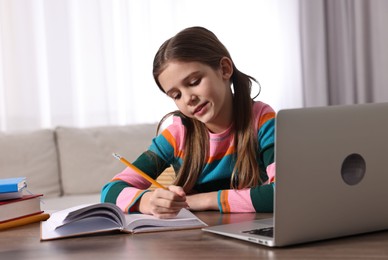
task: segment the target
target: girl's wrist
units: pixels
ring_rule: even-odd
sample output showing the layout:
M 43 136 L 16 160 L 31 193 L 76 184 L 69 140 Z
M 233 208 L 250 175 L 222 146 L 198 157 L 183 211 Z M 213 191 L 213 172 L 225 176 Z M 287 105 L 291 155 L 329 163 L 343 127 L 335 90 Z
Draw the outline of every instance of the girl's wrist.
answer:
M 187 197 L 187 201 L 191 210 L 201 211 L 204 210 L 218 210 L 217 193 L 218 192 L 209 192 L 207 193 L 201 193 L 188 196 Z
M 143 214 L 152 214 L 149 211 L 149 206 L 148 208 L 149 201 L 149 197 L 151 192 L 145 192 L 139 200 L 136 206 L 137 206 L 137 211 Z

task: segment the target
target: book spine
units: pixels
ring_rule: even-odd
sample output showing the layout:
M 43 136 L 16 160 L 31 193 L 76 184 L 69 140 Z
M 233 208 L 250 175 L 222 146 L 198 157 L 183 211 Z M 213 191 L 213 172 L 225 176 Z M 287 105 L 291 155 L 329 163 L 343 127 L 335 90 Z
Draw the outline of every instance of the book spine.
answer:
M 18 192 L 19 191 L 18 189 L 18 185 L 16 184 L 4 184 L 2 185 L 1 185 L 0 189 L 0 193 Z

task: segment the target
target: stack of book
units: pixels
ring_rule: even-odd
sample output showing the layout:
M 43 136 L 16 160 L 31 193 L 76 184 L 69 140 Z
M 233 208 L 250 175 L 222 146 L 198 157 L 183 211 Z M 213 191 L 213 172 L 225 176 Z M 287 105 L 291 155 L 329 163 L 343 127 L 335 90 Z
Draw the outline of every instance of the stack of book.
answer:
M 25 177 L 19 177 L 17 178 L 0 179 L 0 230 L 23 225 L 31 223 L 37 222 L 48 219 L 49 215 L 45 213 L 41 210 L 40 203 L 40 198 L 43 194 L 31 194 L 27 195 L 23 193 L 23 192 L 27 185 Z

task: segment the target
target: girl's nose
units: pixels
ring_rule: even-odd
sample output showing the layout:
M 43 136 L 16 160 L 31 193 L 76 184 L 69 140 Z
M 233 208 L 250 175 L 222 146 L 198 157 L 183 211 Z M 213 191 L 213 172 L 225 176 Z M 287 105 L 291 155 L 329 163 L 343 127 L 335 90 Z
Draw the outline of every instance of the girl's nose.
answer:
M 192 94 L 188 94 L 186 98 L 186 104 L 191 105 L 195 104 L 198 100 L 198 97 L 196 95 Z

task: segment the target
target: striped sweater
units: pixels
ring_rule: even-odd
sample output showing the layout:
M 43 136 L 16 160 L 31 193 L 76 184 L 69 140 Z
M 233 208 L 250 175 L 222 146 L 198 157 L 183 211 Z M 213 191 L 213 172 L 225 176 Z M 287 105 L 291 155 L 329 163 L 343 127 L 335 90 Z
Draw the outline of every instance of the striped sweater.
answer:
M 273 212 L 273 194 L 275 174 L 274 151 L 275 114 L 272 108 L 263 102 L 253 102 L 253 113 L 259 148 L 258 162 L 260 170 L 260 179 L 265 183 L 255 187 L 238 190 L 230 188 L 230 180 L 234 164 L 233 156 L 235 152 L 233 140 L 234 136 L 231 128 L 217 134 L 209 133 L 209 151 L 205 166 L 199 176 L 193 189 L 197 192 L 203 192 L 218 191 L 218 203 L 220 212 Z M 184 153 L 186 129 L 182 122 L 180 117 L 174 117 L 172 122 L 163 132 L 153 139 L 148 151 L 139 156 L 133 163 L 137 167 L 155 179 L 163 170 L 171 165 L 178 171 L 184 159 Z M 148 181 L 138 175 L 131 168 L 126 168 L 102 188 L 101 201 L 114 203 L 127 213 L 133 212 L 136 203 L 147 190 L 150 185 Z

